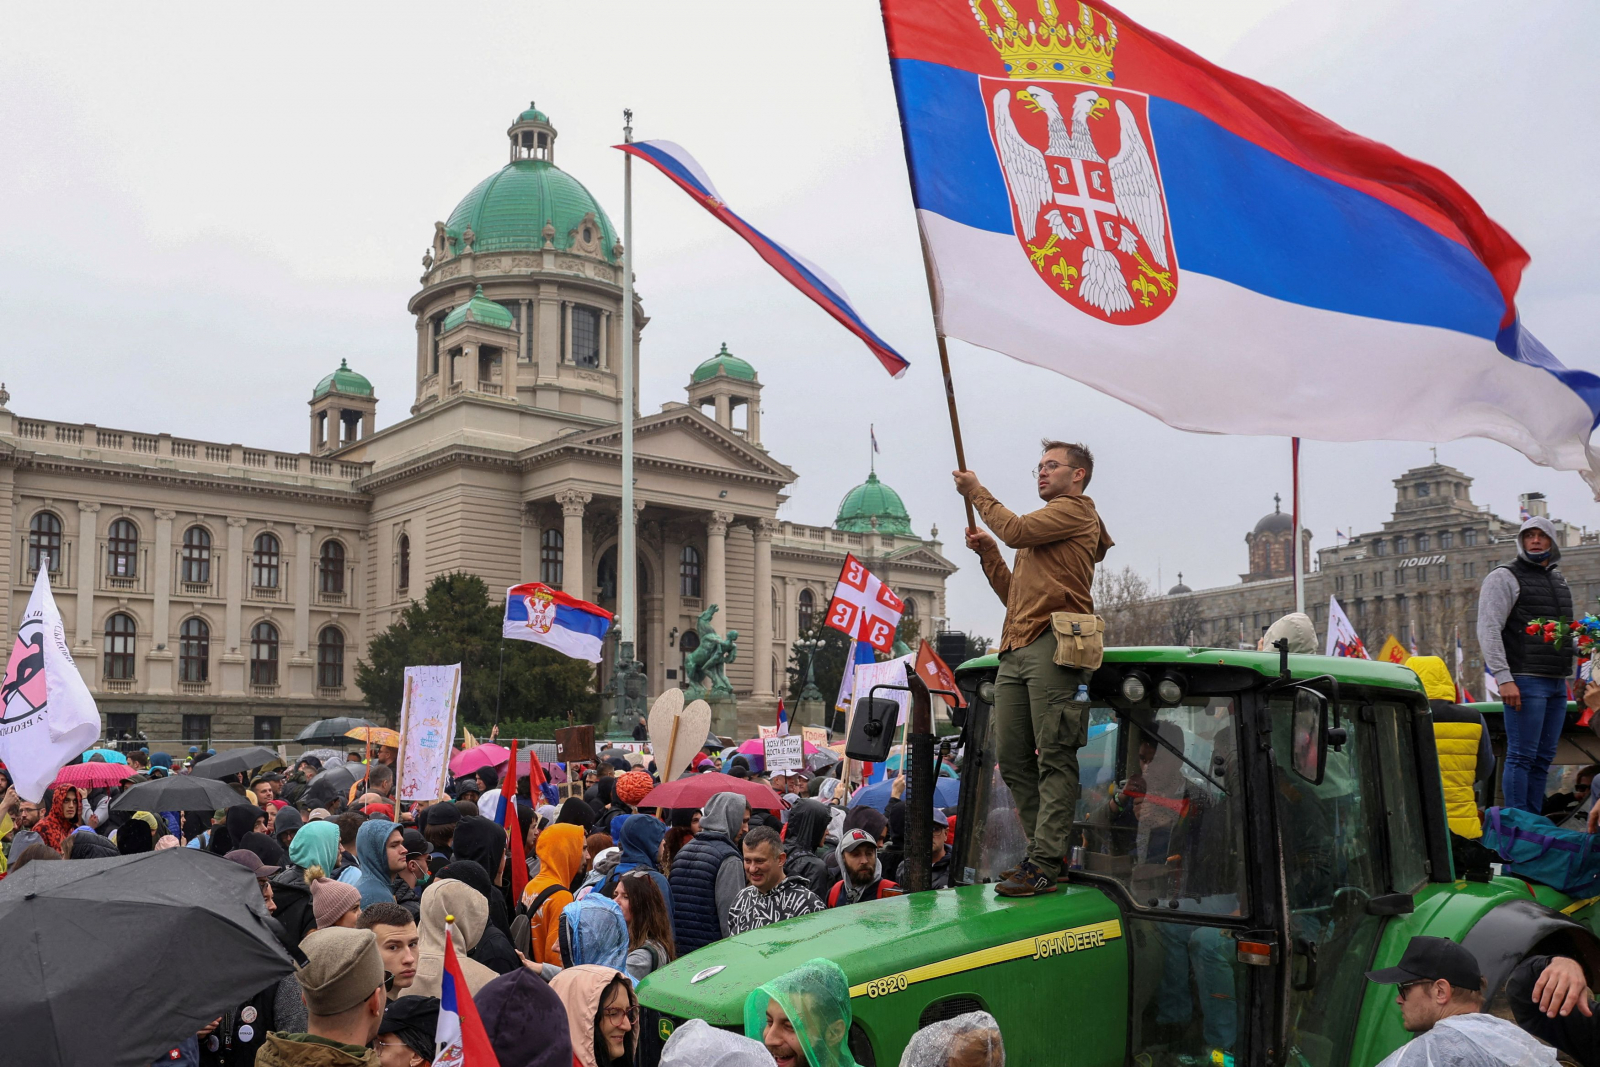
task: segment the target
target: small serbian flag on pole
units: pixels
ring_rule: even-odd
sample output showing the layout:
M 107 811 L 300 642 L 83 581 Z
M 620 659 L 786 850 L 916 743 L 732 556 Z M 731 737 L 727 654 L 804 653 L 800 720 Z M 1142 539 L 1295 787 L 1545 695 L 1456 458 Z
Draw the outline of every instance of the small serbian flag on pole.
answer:
M 503 637 L 546 645 L 567 656 L 597 663 L 602 659 L 603 642 L 612 625 L 613 614 L 594 604 L 583 601 L 541 583 L 526 583 L 508 588 L 503 626 Z
M 788 720 L 782 698 L 780 696 L 776 711 L 776 731 L 778 736 L 787 736 L 789 732 L 788 727 Z
M 666 140 L 646 140 L 614 146 L 652 164 L 754 248 L 758 254 L 783 277 L 863 341 L 893 377 L 900 378 L 908 365 L 908 361 L 880 338 L 861 318 L 841 286 L 818 267 L 749 225 L 743 218 L 729 209 L 698 162 L 681 146 Z
M 451 932 L 454 916 L 446 916 L 446 936 L 436 1039 L 438 1051 L 433 1064 L 454 1067 L 499 1067 L 498 1060 L 490 1043 L 454 950 Z

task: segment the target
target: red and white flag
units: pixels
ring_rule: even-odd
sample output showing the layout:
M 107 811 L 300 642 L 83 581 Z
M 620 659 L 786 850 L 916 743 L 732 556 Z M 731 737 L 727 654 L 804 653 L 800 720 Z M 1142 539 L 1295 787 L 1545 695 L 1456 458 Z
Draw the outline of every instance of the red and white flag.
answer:
M 903 601 L 885 584 L 860 563 L 853 555 L 848 553 L 827 614 L 826 625 L 889 655 L 892 651 L 895 635 L 904 610 Z
M 940 694 L 940 698 L 948 705 L 955 707 L 966 707 L 966 702 L 958 687 L 953 671 L 933 650 L 924 638 L 920 643 L 914 669 L 930 690 L 943 690 L 955 693 L 954 702 L 950 697 Z
M 37 804 L 61 768 L 94 744 L 101 732 L 99 711 L 68 650 L 63 623 L 49 585 L 47 566 L 41 566 L 30 601 L 17 629 L 17 638 L 0 687 L 0 759 L 10 772 L 20 797 Z

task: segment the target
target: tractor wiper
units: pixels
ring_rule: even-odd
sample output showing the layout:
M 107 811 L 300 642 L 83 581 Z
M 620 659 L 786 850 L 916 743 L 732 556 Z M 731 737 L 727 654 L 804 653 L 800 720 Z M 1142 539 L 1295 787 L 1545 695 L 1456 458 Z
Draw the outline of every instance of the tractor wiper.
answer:
M 1197 773 L 1207 782 L 1215 787 L 1226 796 L 1232 795 L 1223 784 L 1185 756 L 1183 752 L 1156 731 L 1151 730 L 1134 720 L 1125 710 L 1113 708 L 1118 718 L 1124 718 L 1154 743 L 1175 755 L 1178 759 Z

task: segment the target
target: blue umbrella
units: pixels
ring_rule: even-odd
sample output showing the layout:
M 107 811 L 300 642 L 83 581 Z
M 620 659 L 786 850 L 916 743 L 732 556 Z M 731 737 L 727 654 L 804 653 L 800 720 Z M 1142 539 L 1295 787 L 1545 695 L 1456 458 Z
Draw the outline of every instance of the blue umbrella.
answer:
M 851 808 L 864 804 L 882 811 L 886 809 L 893 783 L 892 780 L 885 780 L 859 788 L 848 803 Z M 956 779 L 942 777 L 936 779 L 934 793 L 935 806 L 942 808 L 955 806 L 958 800 L 960 784 Z
M 959 779 L 959 775 L 949 761 L 939 764 L 938 776 Z M 901 752 L 894 752 L 884 764 L 890 770 L 899 771 L 902 764 L 902 756 Z
M 125 754 L 115 750 L 104 748 L 94 748 L 82 753 L 81 760 L 88 763 L 94 755 L 101 755 L 106 762 L 124 764 L 128 762 Z

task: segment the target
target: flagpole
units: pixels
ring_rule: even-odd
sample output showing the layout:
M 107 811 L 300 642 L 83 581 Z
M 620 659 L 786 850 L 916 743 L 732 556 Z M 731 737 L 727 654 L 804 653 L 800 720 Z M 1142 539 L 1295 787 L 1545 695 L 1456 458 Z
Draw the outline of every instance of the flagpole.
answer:
M 622 261 L 623 284 L 621 378 L 621 508 L 618 553 L 618 603 L 619 660 L 632 661 L 635 634 L 636 567 L 634 485 L 634 289 L 632 263 L 631 197 L 631 153 L 624 152 L 623 248 Z M 631 109 L 624 109 L 624 142 L 632 144 Z
M 1292 503 L 1294 538 L 1292 547 L 1295 606 L 1296 612 L 1305 613 L 1305 597 L 1302 552 L 1302 522 L 1300 492 L 1300 439 L 1294 436 L 1291 440 L 1292 466 Z
M 956 399 L 946 341 L 938 316 L 938 306 L 936 282 L 931 258 L 919 222 L 919 237 L 930 301 L 930 306 L 934 316 L 935 333 L 958 470 L 963 471 L 967 470 Z M 974 530 L 977 525 L 973 506 L 970 500 L 964 498 L 967 527 Z

